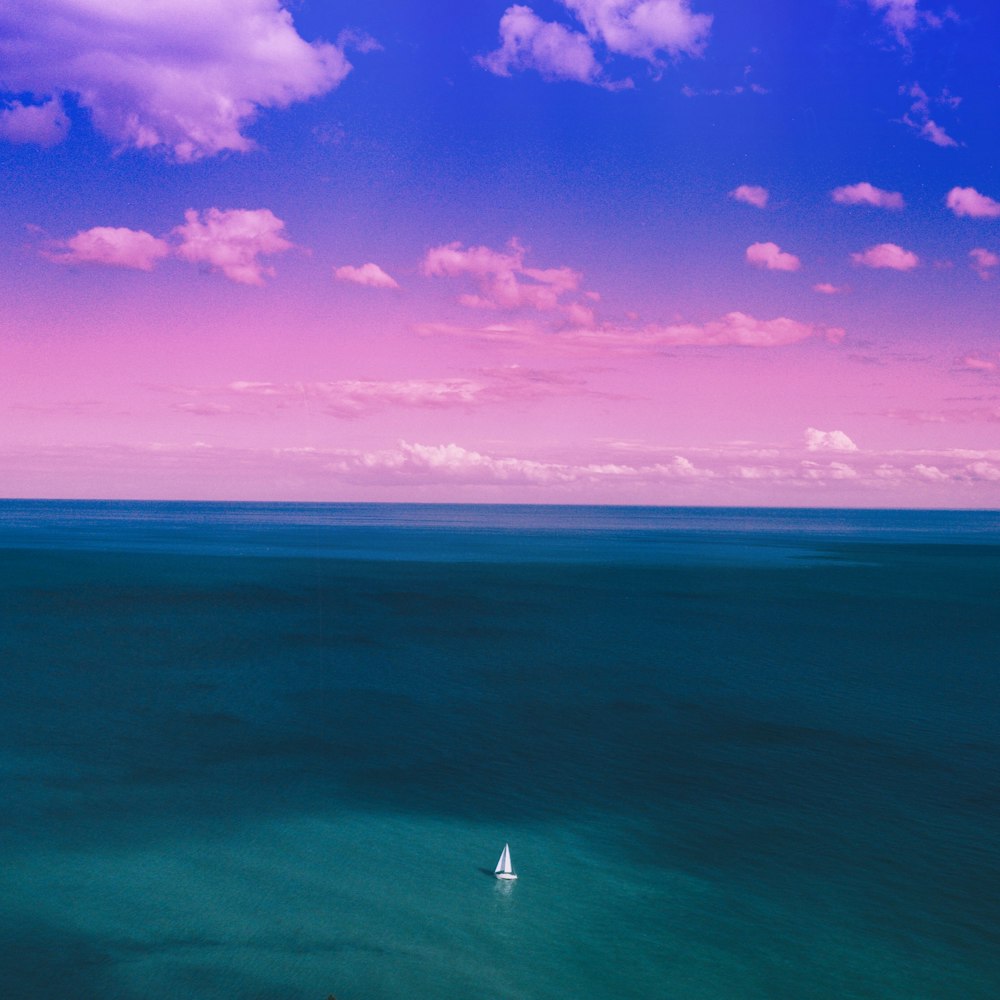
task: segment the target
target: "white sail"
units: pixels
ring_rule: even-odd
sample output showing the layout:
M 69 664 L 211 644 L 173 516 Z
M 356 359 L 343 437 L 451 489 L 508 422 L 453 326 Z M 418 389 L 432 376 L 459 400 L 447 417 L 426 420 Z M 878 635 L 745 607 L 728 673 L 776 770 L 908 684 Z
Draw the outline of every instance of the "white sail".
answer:
M 506 844 L 501 854 L 495 869 L 495 873 L 509 873 L 511 869 L 509 846 L 510 845 Z
M 513 872 L 510 855 L 509 847 L 506 843 L 495 868 L 495 874 L 497 878 L 506 879 L 515 879 L 518 877 Z

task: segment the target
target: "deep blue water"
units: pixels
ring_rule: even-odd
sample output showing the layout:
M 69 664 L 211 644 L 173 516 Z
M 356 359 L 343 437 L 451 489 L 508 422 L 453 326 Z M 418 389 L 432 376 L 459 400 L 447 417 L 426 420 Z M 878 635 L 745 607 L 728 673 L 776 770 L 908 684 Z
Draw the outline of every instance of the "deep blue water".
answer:
M 0 995 L 20 998 L 266 1000 L 434 997 L 443 1000 L 542 1000 L 588 996 L 706 1000 L 995 1000 L 1000 994 L 1000 517 L 996 513 L 397 505 L 174 504 L 0 501 Z M 522 877 L 511 887 L 488 875 L 506 840 Z

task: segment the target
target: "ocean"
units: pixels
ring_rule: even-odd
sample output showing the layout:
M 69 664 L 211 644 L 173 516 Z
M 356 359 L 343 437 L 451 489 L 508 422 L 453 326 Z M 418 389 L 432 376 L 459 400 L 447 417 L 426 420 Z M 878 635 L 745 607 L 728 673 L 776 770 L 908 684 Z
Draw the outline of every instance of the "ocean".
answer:
M 1000 522 L 996 512 L 0 501 L 0 995 L 16 1000 L 410 1000 L 640 1000 L 996 1000 L 1000 993 Z M 503 884 L 491 872 L 506 841 L 520 879 Z

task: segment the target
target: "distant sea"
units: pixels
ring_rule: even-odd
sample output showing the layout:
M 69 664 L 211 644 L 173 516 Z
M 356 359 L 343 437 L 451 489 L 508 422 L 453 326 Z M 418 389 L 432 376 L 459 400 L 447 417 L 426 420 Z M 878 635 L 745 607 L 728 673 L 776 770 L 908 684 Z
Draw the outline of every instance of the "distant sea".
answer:
M 395 1000 L 996 1000 L 1000 995 L 1000 515 L 988 512 L 0 501 L 0 995 L 16 1000 Z M 491 877 L 505 841 L 520 876 L 512 885 Z

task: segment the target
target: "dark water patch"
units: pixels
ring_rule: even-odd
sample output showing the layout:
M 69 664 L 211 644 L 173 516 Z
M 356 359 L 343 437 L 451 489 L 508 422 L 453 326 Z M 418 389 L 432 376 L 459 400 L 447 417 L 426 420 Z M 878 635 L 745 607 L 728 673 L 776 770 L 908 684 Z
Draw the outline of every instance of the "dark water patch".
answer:
M 31 918 L 22 918 L 13 923 L 6 917 L 0 920 L 0 994 L 13 1000 L 47 1000 L 64 997 L 109 1000 L 138 1000 L 119 989 L 112 976 L 114 960 L 104 944 L 87 935 L 41 923 Z

